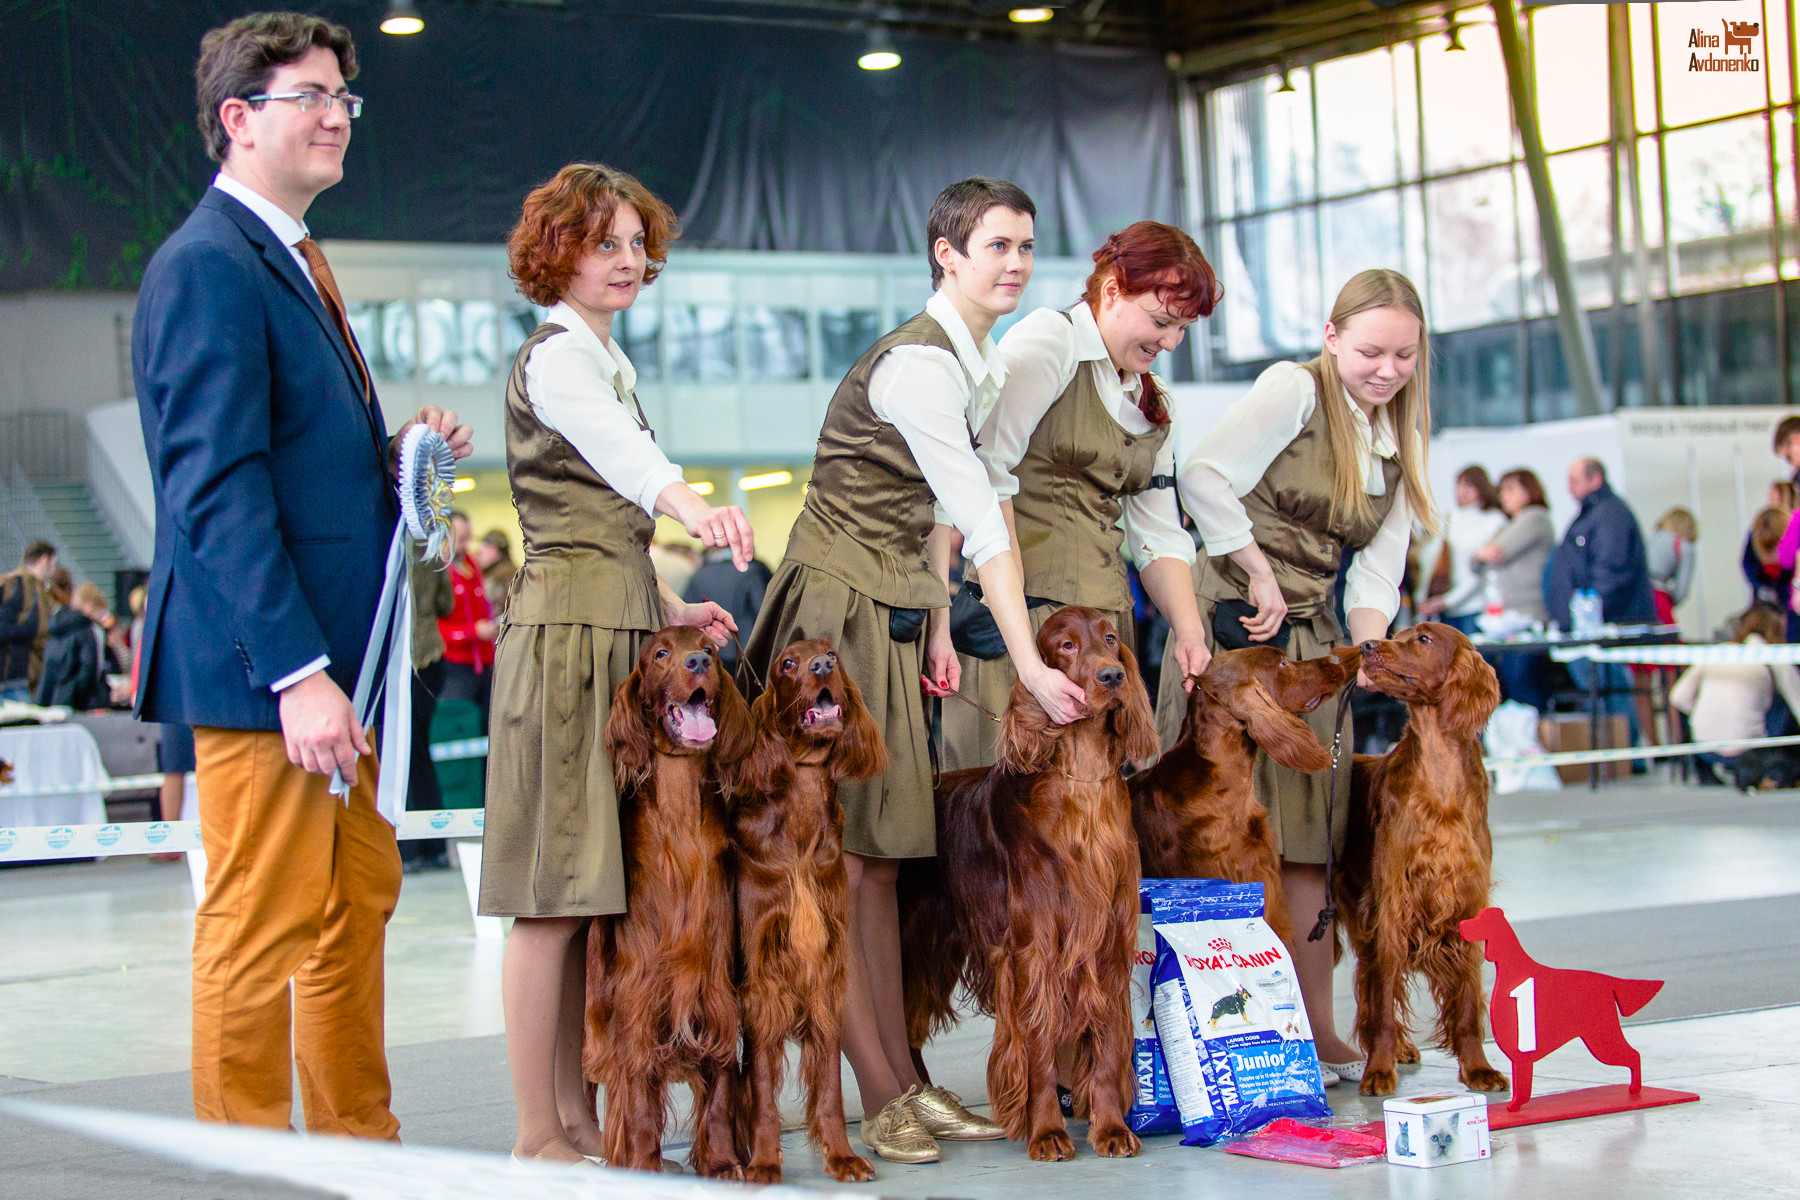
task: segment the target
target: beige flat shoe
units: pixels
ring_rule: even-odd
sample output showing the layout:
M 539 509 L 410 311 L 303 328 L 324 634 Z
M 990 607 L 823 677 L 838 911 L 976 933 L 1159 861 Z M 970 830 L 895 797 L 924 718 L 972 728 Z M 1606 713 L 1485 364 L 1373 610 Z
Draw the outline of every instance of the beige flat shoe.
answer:
M 919 1123 L 911 1103 L 919 1089 L 914 1087 L 892 1100 L 873 1118 L 865 1117 L 860 1126 L 859 1139 L 871 1151 L 886 1160 L 901 1163 L 914 1164 L 940 1161 L 940 1154 L 936 1141 Z
M 936 1138 L 961 1141 L 1001 1140 L 1005 1138 L 1005 1131 L 994 1122 L 973 1113 L 963 1106 L 960 1096 L 942 1087 L 927 1085 L 913 1095 L 910 1104 L 914 1115 L 924 1130 Z

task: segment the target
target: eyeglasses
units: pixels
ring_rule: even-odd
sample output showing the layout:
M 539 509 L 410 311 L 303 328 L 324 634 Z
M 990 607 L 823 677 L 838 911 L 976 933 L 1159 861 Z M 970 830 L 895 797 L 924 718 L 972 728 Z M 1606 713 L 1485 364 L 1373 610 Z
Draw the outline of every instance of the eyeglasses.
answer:
M 309 113 L 334 101 L 342 104 L 348 117 L 352 119 L 359 118 L 363 103 L 363 97 L 348 94 L 336 95 L 314 91 L 258 94 L 244 97 L 245 102 L 253 104 L 275 100 L 290 100 L 295 102 L 300 112 Z

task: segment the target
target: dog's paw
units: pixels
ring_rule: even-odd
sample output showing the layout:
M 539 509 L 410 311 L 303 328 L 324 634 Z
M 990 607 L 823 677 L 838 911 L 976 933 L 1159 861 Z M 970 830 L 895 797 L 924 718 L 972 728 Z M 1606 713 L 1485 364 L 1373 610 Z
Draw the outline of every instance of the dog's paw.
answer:
M 1505 1075 L 1490 1067 L 1480 1067 L 1459 1072 L 1459 1078 L 1470 1090 L 1480 1092 L 1499 1092 L 1508 1090 L 1510 1083 Z
M 1397 1090 L 1397 1075 L 1393 1069 L 1378 1069 L 1371 1067 L 1365 1069 L 1359 1088 L 1360 1094 L 1367 1096 L 1392 1096 Z
M 697 1174 L 717 1180 L 743 1182 L 746 1176 L 744 1167 L 735 1161 L 724 1161 L 706 1165 L 692 1164 Z
M 827 1155 L 825 1163 L 826 1172 L 835 1180 L 842 1183 L 870 1182 L 875 1178 L 875 1173 L 871 1164 L 860 1156 L 851 1153 L 842 1155 Z M 778 1176 L 774 1182 L 780 1181 Z
M 1123 1125 L 1101 1130 L 1090 1129 L 1089 1142 L 1098 1156 L 1112 1158 L 1137 1156 L 1141 1149 L 1140 1139 Z
M 1422 1061 L 1421 1051 L 1409 1040 L 1401 1040 L 1396 1048 L 1396 1063 L 1401 1066 L 1418 1066 Z
M 1031 1160 L 1043 1162 L 1064 1161 L 1071 1159 L 1075 1156 L 1075 1145 L 1065 1129 L 1055 1129 L 1033 1136 L 1028 1145 L 1028 1156 Z
M 780 1183 L 782 1179 L 782 1167 L 780 1163 L 768 1164 L 752 1163 L 742 1169 L 742 1180 L 747 1183 L 766 1184 Z

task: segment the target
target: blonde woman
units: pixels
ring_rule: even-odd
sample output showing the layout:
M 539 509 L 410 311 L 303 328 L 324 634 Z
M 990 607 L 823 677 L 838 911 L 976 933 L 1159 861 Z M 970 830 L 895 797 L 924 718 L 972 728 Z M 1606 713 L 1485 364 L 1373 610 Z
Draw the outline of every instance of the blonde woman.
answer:
M 1290 660 L 1317 657 L 1338 646 L 1384 637 L 1399 606 L 1401 581 L 1412 524 L 1438 525 L 1425 470 L 1430 425 L 1428 339 L 1419 295 L 1403 274 L 1371 269 L 1355 276 L 1342 289 L 1324 328 L 1324 353 L 1309 362 L 1273 364 L 1188 454 L 1179 473 L 1179 495 L 1207 545 L 1195 572 L 1203 626 L 1213 652 L 1250 643 L 1282 643 Z M 1282 855 L 1283 882 L 1294 928 L 1309 930 L 1324 900 L 1327 839 L 1341 849 L 1348 807 L 1350 754 L 1340 760 L 1334 820 L 1326 822 L 1329 771 L 1310 775 L 1289 770 L 1258 754 L 1255 791 L 1268 807 Z M 1295 966 L 1321 1060 L 1341 1078 L 1360 1079 L 1364 1056 L 1336 1033 L 1332 1005 L 1333 937 L 1296 945 Z M 1186 700 L 1177 672 L 1165 672 L 1157 711 L 1166 746 L 1177 735 Z M 1337 622 L 1334 592 L 1344 552 L 1353 552 L 1344 599 L 1348 632 Z M 1329 746 L 1336 704 L 1326 703 L 1307 719 Z M 1354 745 L 1353 732 L 1346 724 L 1344 745 Z

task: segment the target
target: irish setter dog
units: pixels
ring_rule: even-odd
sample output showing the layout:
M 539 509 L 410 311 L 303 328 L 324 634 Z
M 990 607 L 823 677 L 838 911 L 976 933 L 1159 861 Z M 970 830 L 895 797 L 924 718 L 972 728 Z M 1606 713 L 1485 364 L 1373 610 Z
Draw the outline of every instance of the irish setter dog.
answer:
M 1416 972 L 1426 977 L 1438 1007 L 1437 1041 L 1458 1057 L 1461 1081 L 1474 1091 L 1499 1091 L 1508 1087 L 1506 1077 L 1491 1067 L 1483 1051 L 1485 1007 L 1478 949 L 1461 937 L 1460 925 L 1488 906 L 1491 858 L 1487 775 L 1483 768 L 1480 732 L 1500 701 L 1496 674 L 1462 633 L 1442 623 L 1417 624 L 1393 640 L 1364 642 L 1361 669 L 1376 690 L 1406 702 L 1410 717 L 1400 742 L 1385 756 L 1356 756 L 1347 849 L 1336 879 L 1347 937 L 1356 955 L 1357 1037 L 1368 1059 L 1360 1086 L 1363 1095 L 1390 1095 L 1396 1090 L 1396 1063 L 1419 1061 L 1408 1031 L 1407 977 Z
M 584 1071 L 605 1089 L 604 1150 L 609 1165 L 654 1171 L 660 1169 L 667 1087 L 679 1081 L 692 1085 L 695 1117 L 690 1165 L 702 1176 L 742 1178 L 734 1137 L 733 1108 L 740 1030 L 738 1001 L 732 975 L 734 903 L 726 811 L 715 762 L 733 762 L 748 753 L 754 735 L 748 707 L 698 629 L 671 626 L 645 643 L 634 671 L 614 696 L 604 735 L 618 787 L 628 912 L 595 920 L 589 939 Z
M 1308 773 L 1330 768 L 1331 756 L 1299 714 L 1311 712 L 1355 679 L 1361 651 L 1343 647 L 1326 656 L 1294 663 L 1275 647 L 1254 646 L 1217 654 L 1192 689 L 1181 737 L 1152 769 L 1132 778 L 1129 785 L 1143 875 L 1148 878 L 1221 878 L 1243 883 L 1259 882 L 1264 886 L 1266 920 L 1285 944 L 1293 945 L 1292 930 L 1281 881 L 1279 858 L 1269 827 L 1267 809 L 1253 794 L 1253 764 L 1257 746 L 1283 766 Z
M 1057 1049 L 1070 1048 L 1076 1108 L 1089 1114 L 1089 1143 L 1103 1157 L 1135 1156 L 1140 1144 L 1123 1119 L 1132 1088 L 1129 983 L 1138 919 L 1139 864 L 1122 767 L 1150 760 L 1159 748 L 1151 707 L 1132 655 L 1107 619 L 1091 608 L 1067 607 L 1052 615 L 1037 635 L 1039 653 L 1087 692 L 1085 715 L 1065 726 L 1055 726 L 1022 684 L 1015 684 L 1004 715 L 995 766 L 944 775 L 936 793 L 937 857 L 906 861 L 901 878 L 903 968 L 910 1034 L 915 1046 L 956 1020 L 952 997 L 958 982 L 997 1023 L 986 1078 L 995 1120 L 1038 1161 L 1065 1160 L 1075 1153 L 1055 1094 Z
M 888 766 L 882 736 L 828 639 L 793 642 L 774 660 L 767 688 L 753 705 L 757 741 L 735 772 L 731 833 L 735 851 L 742 1017 L 747 1056 L 742 1136 L 747 1182 L 779 1183 L 782 1171 L 778 1098 L 790 1038 L 800 1043 L 809 1132 L 831 1176 L 842 1183 L 873 1180 L 871 1164 L 851 1150 L 846 1133 L 840 1070 L 840 1022 L 847 972 L 846 928 L 849 900 L 842 846 L 843 813 L 836 797 L 839 781 L 876 776 Z

